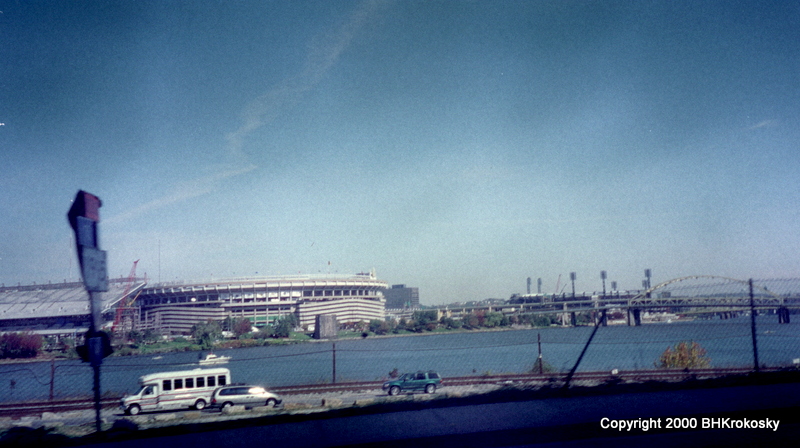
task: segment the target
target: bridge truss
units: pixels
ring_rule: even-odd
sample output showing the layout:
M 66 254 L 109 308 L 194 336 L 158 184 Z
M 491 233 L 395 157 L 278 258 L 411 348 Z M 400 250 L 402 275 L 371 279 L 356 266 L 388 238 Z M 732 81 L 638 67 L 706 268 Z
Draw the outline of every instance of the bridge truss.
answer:
M 636 295 L 625 303 L 629 307 L 748 307 L 752 305 L 758 308 L 772 308 L 788 306 L 800 307 L 800 292 L 780 292 L 769 290 L 764 281 L 741 280 L 727 277 L 704 275 L 677 278 L 661 283 Z M 612 298 L 611 303 L 615 302 Z

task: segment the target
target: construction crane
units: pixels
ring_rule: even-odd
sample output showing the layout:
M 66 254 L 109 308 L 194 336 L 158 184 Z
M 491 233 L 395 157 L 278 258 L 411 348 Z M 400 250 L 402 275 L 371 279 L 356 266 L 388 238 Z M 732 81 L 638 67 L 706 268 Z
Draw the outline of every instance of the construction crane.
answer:
M 140 260 L 135 260 L 133 264 L 126 283 L 124 291 L 118 304 L 116 310 L 115 319 L 113 324 L 112 331 L 115 335 L 123 331 L 123 327 L 122 324 L 126 317 L 130 317 L 130 311 L 133 301 L 129 301 L 129 295 L 134 283 L 136 279 L 135 274 L 137 265 Z
M 554 296 L 560 294 L 559 287 L 560 287 L 561 275 L 559 273 L 556 286 L 554 294 Z

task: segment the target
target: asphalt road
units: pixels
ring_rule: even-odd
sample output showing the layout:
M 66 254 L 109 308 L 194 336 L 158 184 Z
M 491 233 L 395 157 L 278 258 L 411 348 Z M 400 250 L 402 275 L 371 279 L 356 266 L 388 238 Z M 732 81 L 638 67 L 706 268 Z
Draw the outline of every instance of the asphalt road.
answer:
M 99 443 L 92 446 L 114 448 L 196 446 L 249 448 L 268 445 L 284 448 L 356 446 L 437 446 L 480 447 L 504 446 L 679 446 L 683 448 L 697 446 L 796 446 L 800 436 L 800 384 L 759 385 L 551 398 L 538 400 L 443 407 L 418 405 L 413 410 L 367 414 L 340 412 L 333 418 L 325 414 L 296 414 L 289 420 L 248 424 L 243 422 L 206 425 L 183 425 L 145 434 L 141 431 L 133 437 L 148 437 Z M 375 393 L 367 391 L 362 393 L 325 398 L 357 401 L 375 399 Z M 672 429 L 666 427 L 673 417 L 685 417 L 688 428 Z M 747 426 L 777 421 L 777 428 L 741 428 L 742 422 Z M 297 396 L 295 403 L 301 405 L 321 397 Z M 710 428 L 703 425 L 716 421 L 720 427 Z M 635 426 L 629 430 L 618 430 L 621 425 Z M 642 421 L 652 422 L 645 432 Z
M 372 390 L 282 395 L 284 402 L 281 408 L 288 411 L 294 410 L 298 411 L 327 407 L 344 407 L 352 405 L 365 405 L 387 398 L 387 394 L 379 388 Z M 14 420 L 6 419 L 4 425 L 0 421 L 0 427 L 22 426 L 31 428 L 68 426 L 79 427 L 92 427 L 96 418 L 94 409 L 59 412 L 46 412 L 40 415 L 29 416 Z M 206 409 L 199 414 L 187 410 L 141 414 L 140 419 L 154 418 L 160 421 L 178 423 L 189 417 L 204 421 L 214 421 L 223 420 L 230 417 L 222 415 L 218 410 Z M 398 398 L 407 397 L 415 397 L 419 399 L 435 398 L 442 394 L 464 396 L 462 395 L 479 394 L 498 389 L 498 385 L 472 385 L 468 386 L 451 386 L 441 390 L 437 396 L 428 396 L 424 394 L 403 394 Z M 129 418 L 118 408 L 106 408 L 101 411 L 101 418 L 105 424 L 111 424 L 120 419 Z M 255 414 L 247 411 L 232 417 L 245 418 L 250 417 Z

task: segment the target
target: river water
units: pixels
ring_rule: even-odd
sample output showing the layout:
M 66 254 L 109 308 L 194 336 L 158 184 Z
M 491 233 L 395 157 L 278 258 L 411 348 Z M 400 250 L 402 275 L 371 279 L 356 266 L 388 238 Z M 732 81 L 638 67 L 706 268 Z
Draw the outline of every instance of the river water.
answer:
M 594 327 L 553 327 L 541 329 L 433 334 L 403 337 L 371 337 L 355 340 L 335 341 L 336 382 L 382 380 L 396 367 L 399 371 L 436 370 L 444 377 L 479 375 L 487 373 L 518 373 L 531 371 L 538 356 L 538 340 L 540 336 L 543 360 L 556 371 L 567 372 L 574 366 Z M 750 318 L 743 317 L 734 319 L 679 322 L 628 327 L 624 325 L 601 327 L 597 332 L 577 371 L 596 371 L 652 369 L 659 356 L 667 347 L 684 340 L 694 340 L 706 348 L 713 367 L 752 367 L 754 361 Z M 293 385 L 328 383 L 333 381 L 334 342 L 324 341 L 293 345 L 247 348 L 216 351 L 218 355 L 231 356 L 231 361 L 223 366 L 231 369 L 232 381 L 260 384 L 270 387 Z M 48 398 L 52 377 L 54 397 L 92 396 L 92 370 L 88 364 L 72 360 L 0 365 L 0 402 Z M 152 356 L 110 357 L 103 362 L 101 388 L 104 392 L 116 394 L 138 390 L 138 377 L 149 373 L 197 368 L 198 352 L 181 352 Z M 757 327 L 759 364 L 770 366 L 787 366 L 800 356 L 800 323 L 778 324 L 776 316 L 759 316 Z

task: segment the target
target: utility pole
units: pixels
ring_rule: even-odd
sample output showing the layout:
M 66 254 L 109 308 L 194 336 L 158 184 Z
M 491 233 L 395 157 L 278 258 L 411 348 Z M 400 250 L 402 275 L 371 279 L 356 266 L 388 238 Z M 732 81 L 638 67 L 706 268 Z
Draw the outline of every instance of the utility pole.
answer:
M 85 345 L 76 348 L 83 362 L 90 362 L 94 373 L 93 391 L 97 433 L 102 430 L 101 409 L 101 401 L 100 368 L 103 358 L 112 352 L 109 336 L 101 331 L 102 313 L 101 293 L 108 290 L 108 281 L 106 263 L 106 252 L 99 249 L 98 231 L 100 199 L 96 196 L 81 190 L 77 194 L 67 215 L 70 224 L 75 234 L 77 251 L 84 285 L 89 295 L 91 315 L 90 326 L 85 338 Z

